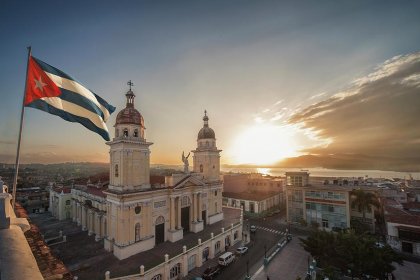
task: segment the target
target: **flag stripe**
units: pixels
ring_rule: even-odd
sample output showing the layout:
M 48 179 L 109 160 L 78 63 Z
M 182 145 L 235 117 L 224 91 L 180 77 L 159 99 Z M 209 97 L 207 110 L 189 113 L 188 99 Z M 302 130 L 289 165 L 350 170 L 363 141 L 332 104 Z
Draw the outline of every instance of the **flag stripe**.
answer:
M 59 97 L 55 97 L 46 98 L 38 99 L 31 103 L 27 105 L 27 106 L 39 109 L 50 113 L 58 116 L 68 121 L 73 122 L 77 122 L 81 124 L 90 130 L 99 134 L 106 140 L 109 141 L 109 133 L 105 124 L 99 116 L 83 108 L 68 102 L 63 102 Z
M 96 94 L 91 90 L 90 90 L 95 96 L 98 102 L 108 110 L 109 114 L 112 114 L 115 110 L 117 108 L 109 104 L 102 98 Z
M 72 91 L 71 91 L 61 88 L 61 95 L 58 97 L 64 100 L 73 103 L 90 111 L 97 114 L 98 115 L 105 121 L 106 121 L 104 117 L 103 111 L 90 100 Z
M 76 81 L 76 79 L 75 79 L 58 69 L 36 58 L 32 56 L 32 60 L 33 58 L 41 68 L 43 70 L 46 72 L 71 80 Z
M 79 83 L 73 80 L 67 79 L 48 72 L 46 72 L 47 76 L 60 88 L 70 91 L 81 96 L 85 98 L 86 102 L 90 105 L 94 105 L 99 108 L 102 112 L 101 114 L 104 120 L 107 121 L 110 115 L 108 109 L 98 102 L 94 93 L 87 89 Z M 84 99 L 80 99 L 81 101 Z M 96 111 L 96 107 L 94 110 Z

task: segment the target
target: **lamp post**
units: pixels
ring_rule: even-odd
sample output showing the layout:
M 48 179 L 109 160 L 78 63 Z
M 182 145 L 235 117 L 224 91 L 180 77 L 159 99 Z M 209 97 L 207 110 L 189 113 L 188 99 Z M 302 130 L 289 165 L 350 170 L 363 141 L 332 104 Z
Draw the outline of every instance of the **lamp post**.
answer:
M 268 265 L 267 252 L 267 247 L 265 243 L 264 248 L 264 266 L 267 266 Z
M 245 280 L 250 280 L 251 278 L 249 274 L 249 258 L 246 262 L 246 275 Z

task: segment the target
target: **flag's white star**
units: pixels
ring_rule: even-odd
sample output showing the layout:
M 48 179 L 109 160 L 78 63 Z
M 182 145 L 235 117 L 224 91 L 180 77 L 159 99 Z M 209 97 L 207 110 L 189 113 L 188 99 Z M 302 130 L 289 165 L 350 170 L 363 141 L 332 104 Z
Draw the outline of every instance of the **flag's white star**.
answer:
M 47 85 L 46 83 L 43 83 L 42 78 L 40 75 L 39 80 L 35 79 L 34 78 L 35 84 L 35 88 L 39 88 L 42 92 L 43 91 L 43 87 Z

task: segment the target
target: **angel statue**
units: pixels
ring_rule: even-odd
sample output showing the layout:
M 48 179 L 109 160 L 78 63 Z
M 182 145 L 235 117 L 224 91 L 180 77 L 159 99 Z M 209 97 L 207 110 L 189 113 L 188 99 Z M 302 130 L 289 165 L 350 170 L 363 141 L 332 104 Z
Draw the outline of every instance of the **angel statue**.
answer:
M 184 173 L 189 173 L 189 166 L 188 157 L 190 156 L 190 152 L 185 158 L 184 151 L 182 154 L 182 161 L 184 164 Z

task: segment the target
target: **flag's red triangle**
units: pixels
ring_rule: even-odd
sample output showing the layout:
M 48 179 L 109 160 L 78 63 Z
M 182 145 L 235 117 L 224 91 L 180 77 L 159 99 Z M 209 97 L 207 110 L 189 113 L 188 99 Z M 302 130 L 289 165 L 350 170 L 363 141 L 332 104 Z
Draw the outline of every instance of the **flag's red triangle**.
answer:
M 31 56 L 29 62 L 27 80 L 27 84 L 25 96 L 25 103 L 24 101 L 25 106 L 34 101 L 41 98 L 46 97 L 58 97 L 61 93 L 60 89 L 56 85 L 47 75 L 36 62 Z

